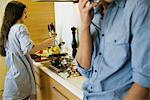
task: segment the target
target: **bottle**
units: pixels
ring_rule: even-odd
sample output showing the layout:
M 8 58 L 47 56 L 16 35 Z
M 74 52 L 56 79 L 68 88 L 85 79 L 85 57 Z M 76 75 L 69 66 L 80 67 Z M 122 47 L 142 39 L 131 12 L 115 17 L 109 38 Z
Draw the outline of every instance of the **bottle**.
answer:
M 72 37 L 73 35 L 72 44 L 72 57 L 75 58 L 77 50 L 77 46 L 76 37 L 76 28 L 74 27 L 71 28 L 72 32 Z
M 48 34 L 50 38 L 52 36 L 55 38 L 58 35 L 55 33 L 55 27 L 53 23 L 48 24 Z M 53 54 L 57 52 L 57 53 L 60 51 L 56 50 L 56 47 L 55 46 L 56 45 L 56 41 L 55 41 L 55 45 L 54 46 L 50 46 L 48 47 L 48 53 Z M 55 49 L 54 51 L 53 49 Z M 58 51 L 58 52 L 57 51 Z

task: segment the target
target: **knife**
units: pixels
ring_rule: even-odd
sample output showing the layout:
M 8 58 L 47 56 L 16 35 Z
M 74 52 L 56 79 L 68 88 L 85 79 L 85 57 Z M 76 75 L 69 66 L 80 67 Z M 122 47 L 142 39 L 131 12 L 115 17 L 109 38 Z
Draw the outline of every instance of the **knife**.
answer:
M 48 24 L 48 31 L 53 33 L 54 31 L 55 33 L 55 27 L 53 23 L 49 23 L 51 24 Z

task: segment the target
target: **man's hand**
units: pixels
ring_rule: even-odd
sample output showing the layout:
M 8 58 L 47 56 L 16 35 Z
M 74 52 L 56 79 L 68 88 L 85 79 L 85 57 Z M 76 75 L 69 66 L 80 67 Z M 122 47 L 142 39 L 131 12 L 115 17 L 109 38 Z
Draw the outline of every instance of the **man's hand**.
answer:
M 101 4 L 98 4 L 100 3 L 95 2 L 91 4 L 88 3 L 88 0 L 79 0 L 79 5 L 78 6 L 80 13 L 81 23 L 83 28 L 85 25 L 85 27 L 89 27 L 91 25 L 91 21 L 93 17 L 93 13 L 89 10 L 93 9 L 93 7 L 95 7 Z
M 142 87 L 138 84 L 136 83 L 134 83 L 130 90 L 129 89 L 128 93 L 124 98 L 124 100 L 150 100 L 149 93 L 149 89 Z

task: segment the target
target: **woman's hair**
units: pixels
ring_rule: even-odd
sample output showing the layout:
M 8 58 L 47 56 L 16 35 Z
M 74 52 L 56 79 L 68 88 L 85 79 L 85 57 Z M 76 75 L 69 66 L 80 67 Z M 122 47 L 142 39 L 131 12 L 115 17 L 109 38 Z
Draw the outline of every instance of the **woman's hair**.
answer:
M 4 17 L 3 18 L 3 22 L 1 27 L 0 38 L 0 55 L 2 56 L 6 56 L 6 53 L 5 48 L 6 42 L 8 39 L 8 35 L 11 27 L 22 17 L 24 10 L 26 7 L 25 5 L 17 1 L 12 1 L 8 3 L 5 9 Z

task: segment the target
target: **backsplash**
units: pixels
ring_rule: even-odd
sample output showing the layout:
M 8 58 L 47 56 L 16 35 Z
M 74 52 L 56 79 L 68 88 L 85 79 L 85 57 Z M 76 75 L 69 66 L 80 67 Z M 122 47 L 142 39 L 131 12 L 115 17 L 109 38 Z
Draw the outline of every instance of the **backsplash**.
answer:
M 72 39 L 72 33 L 71 29 L 73 26 L 77 28 L 76 35 L 77 42 L 78 42 L 80 23 L 81 23 L 80 21 L 80 17 L 78 8 L 78 4 L 77 3 L 67 2 L 55 2 L 55 17 L 56 31 L 57 35 L 58 33 L 57 40 L 59 40 L 59 38 L 62 38 L 63 41 L 65 41 L 65 47 L 69 49 L 71 53 L 72 51 L 71 45 Z

